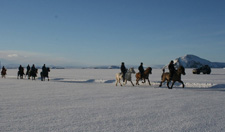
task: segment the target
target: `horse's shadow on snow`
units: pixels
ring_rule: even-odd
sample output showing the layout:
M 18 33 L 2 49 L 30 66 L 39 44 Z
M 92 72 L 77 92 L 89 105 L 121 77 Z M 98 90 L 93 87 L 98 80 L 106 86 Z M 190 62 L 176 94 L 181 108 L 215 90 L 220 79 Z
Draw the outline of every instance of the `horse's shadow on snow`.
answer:
M 95 82 L 95 79 L 88 79 L 90 80 L 78 81 L 80 80 L 76 81 L 61 81 L 59 82 L 70 83 L 91 83 Z
M 209 88 L 210 89 L 217 91 L 224 91 L 225 93 L 225 84 L 219 84 L 215 85 Z
M 113 83 L 116 81 L 114 80 L 97 80 L 93 79 L 83 80 L 77 80 L 69 81 L 71 80 L 65 81 L 64 78 L 56 78 L 52 80 L 66 83 L 93 83 L 97 82 L 104 83 Z
M 225 92 L 225 84 L 216 84 L 216 85 L 206 88 L 191 88 L 189 87 L 183 89 L 192 90 L 205 91 L 218 91 Z
M 114 80 L 108 80 L 103 83 L 114 83 L 116 81 Z

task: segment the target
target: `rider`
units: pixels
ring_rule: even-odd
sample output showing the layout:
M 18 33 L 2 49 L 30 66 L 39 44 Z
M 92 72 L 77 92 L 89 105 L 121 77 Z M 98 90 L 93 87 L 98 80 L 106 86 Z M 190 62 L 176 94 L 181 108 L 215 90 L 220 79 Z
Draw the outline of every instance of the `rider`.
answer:
M 30 71 L 30 67 L 28 63 L 26 75 L 28 75 L 29 71 Z
M 2 71 L 5 71 L 6 70 L 4 66 L 2 67 Z
M 175 71 L 174 63 L 171 59 L 170 65 L 169 63 L 168 67 L 170 75 L 170 80 L 171 80 L 173 76 Z
M 42 72 L 44 72 L 46 69 L 45 63 L 42 68 Z
M 2 71 L 6 71 L 6 69 L 3 65 L 2 70 Z
M 34 63 L 31 68 L 32 71 L 35 71 L 36 69 Z
M 42 73 L 45 74 L 46 72 L 46 68 L 45 63 L 42 68 Z
M 23 72 L 23 67 L 20 65 L 18 69 L 20 74 L 21 73 Z
M 138 69 L 141 75 L 141 80 L 143 78 L 144 72 L 143 63 L 141 61 L 140 67 L 139 65 Z
M 18 71 L 23 71 L 23 67 L 20 65 L 18 69 L 20 70 Z
M 127 70 L 124 63 L 123 61 L 120 68 L 123 75 L 123 83 L 125 80 L 125 75 L 127 71 Z

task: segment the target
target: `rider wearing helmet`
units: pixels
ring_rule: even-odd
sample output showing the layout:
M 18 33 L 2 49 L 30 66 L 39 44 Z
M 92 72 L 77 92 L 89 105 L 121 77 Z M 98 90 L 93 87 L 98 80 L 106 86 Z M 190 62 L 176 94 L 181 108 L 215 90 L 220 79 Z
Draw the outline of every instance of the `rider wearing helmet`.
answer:
M 123 83 L 125 80 L 125 75 L 127 71 L 127 70 L 125 66 L 124 61 L 123 63 L 122 61 L 121 66 L 120 68 L 123 75 Z
M 140 67 L 139 65 L 138 69 L 141 75 L 141 80 L 143 78 L 144 72 L 143 63 L 141 61 Z
M 170 75 L 170 81 L 172 79 L 175 71 L 174 63 L 171 59 L 170 65 L 169 63 L 168 67 Z

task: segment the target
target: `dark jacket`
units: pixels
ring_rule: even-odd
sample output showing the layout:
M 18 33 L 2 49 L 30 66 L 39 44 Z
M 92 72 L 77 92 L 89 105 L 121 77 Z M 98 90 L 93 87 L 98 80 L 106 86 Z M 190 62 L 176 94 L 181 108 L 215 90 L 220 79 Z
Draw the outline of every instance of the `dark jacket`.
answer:
M 30 70 L 30 66 L 28 64 L 27 68 L 28 72 Z
M 144 69 L 142 65 L 141 64 L 138 68 L 138 69 L 140 73 L 144 73 Z
M 36 69 L 34 65 L 31 67 L 32 72 L 33 71 L 37 70 Z
M 124 67 L 126 66 L 122 64 L 120 69 L 121 69 L 122 74 L 123 73 L 126 73 L 127 71 L 126 67 Z
M 18 71 L 23 71 L 23 67 L 20 65 L 18 69 L 20 70 Z
M 42 71 L 45 72 L 46 72 L 46 69 L 45 64 L 42 68 Z
M 174 64 L 172 63 L 170 63 L 168 67 L 170 72 L 174 72 L 175 71 Z

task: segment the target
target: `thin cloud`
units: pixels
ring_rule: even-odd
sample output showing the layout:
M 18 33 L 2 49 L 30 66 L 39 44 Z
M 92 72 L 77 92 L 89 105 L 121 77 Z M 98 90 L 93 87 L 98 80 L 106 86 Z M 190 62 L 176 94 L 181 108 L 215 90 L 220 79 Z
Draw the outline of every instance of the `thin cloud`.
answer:
M 12 57 L 18 57 L 18 55 L 16 54 L 10 54 L 7 56 L 11 58 Z
M 43 65 L 44 64 L 52 65 L 69 66 L 73 66 L 78 65 L 76 66 L 82 65 L 71 60 L 61 57 L 59 57 L 47 54 L 37 53 L 33 52 L 19 51 L 0 51 L 0 59 L 8 61 L 10 61 L 10 63 L 26 65 L 29 64 Z

